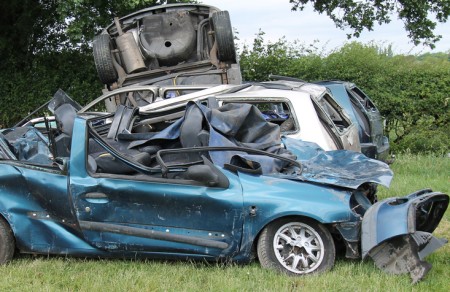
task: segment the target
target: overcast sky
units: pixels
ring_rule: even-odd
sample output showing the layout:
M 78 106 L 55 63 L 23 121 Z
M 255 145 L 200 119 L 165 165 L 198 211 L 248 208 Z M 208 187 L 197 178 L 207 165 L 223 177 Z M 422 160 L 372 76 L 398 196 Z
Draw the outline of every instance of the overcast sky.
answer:
M 284 36 L 290 41 L 298 40 L 306 44 L 312 44 L 315 39 L 320 41 L 319 48 L 324 48 L 328 52 L 348 42 L 346 35 L 349 31 L 343 31 L 335 27 L 334 23 L 325 15 L 320 15 L 310 7 L 300 12 L 292 12 L 289 0 L 202 0 L 204 4 L 211 5 L 223 10 L 228 10 L 230 14 L 232 25 L 237 31 L 241 44 L 245 43 L 251 45 L 256 33 L 261 29 L 265 34 L 264 38 L 268 41 L 275 41 Z M 390 24 L 375 27 L 374 31 L 362 33 L 361 37 L 350 39 L 366 43 L 373 41 L 378 44 L 387 45 L 392 44 L 395 53 L 408 54 L 418 54 L 431 51 L 428 47 L 419 46 L 415 47 L 407 37 L 407 33 L 403 27 L 403 23 L 393 18 Z M 436 32 L 443 36 L 432 52 L 446 52 L 450 50 L 450 23 L 438 24 Z

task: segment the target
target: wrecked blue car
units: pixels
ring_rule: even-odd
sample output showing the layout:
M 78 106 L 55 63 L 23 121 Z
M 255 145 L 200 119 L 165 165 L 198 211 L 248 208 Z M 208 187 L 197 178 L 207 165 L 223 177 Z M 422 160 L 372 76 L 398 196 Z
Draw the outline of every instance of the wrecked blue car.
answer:
M 385 136 L 384 129 L 384 120 L 376 106 L 368 96 L 359 88 L 354 83 L 332 80 L 334 81 L 322 81 L 317 83 L 324 86 L 332 92 L 333 96 L 346 110 L 353 122 L 358 125 L 359 135 L 362 153 L 369 157 L 381 160 L 390 163 L 394 161 L 389 155 L 390 146 L 388 137 Z
M 171 259 L 231 260 L 237 262 L 249 262 L 256 254 L 261 266 L 294 275 L 323 272 L 333 268 L 337 246 L 345 246 L 347 258 L 373 258 L 380 268 L 393 273 L 409 273 L 414 281 L 422 279 L 431 267 L 422 258 L 445 243 L 431 234 L 439 223 L 448 205 L 449 198 L 446 194 L 425 190 L 403 197 L 376 202 L 375 184 L 389 185 L 393 174 L 387 165 L 356 152 L 344 151 L 325 152 L 315 144 L 287 138 L 281 139 L 279 126 L 267 122 L 257 108 L 248 104 L 230 104 L 220 107 L 190 102 L 183 118 L 171 122 L 156 122 L 151 113 L 140 114 L 138 109 L 121 106 L 112 114 L 90 112 L 78 113 L 73 104 L 51 103 L 58 128 L 44 133 L 33 127 L 17 127 L 0 131 L 0 264 L 8 263 L 16 252 L 24 253 L 105 257 L 145 257 Z

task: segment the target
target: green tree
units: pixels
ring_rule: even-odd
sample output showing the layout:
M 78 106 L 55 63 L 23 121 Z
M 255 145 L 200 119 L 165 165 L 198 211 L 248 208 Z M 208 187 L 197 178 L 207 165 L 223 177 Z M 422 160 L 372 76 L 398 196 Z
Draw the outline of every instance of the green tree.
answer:
M 90 44 L 95 34 L 100 32 L 101 28 L 110 24 L 115 16 L 123 16 L 140 9 L 160 4 L 178 2 L 194 2 L 196 1 L 124 0 L 108 1 L 92 0 L 13 0 L 0 2 L 0 54 L 2 62 L 0 62 L 0 91 L 2 95 L 0 102 L 0 127 L 10 126 L 18 121 L 30 111 L 47 101 L 59 87 L 64 89 L 77 101 L 84 104 L 101 94 L 101 85 L 96 74 Z
M 325 13 L 335 22 L 336 26 L 342 29 L 349 28 L 353 30 L 352 36 L 358 37 L 364 29 L 373 30 L 374 24 L 378 24 L 389 23 L 394 15 L 403 21 L 409 38 L 416 44 L 422 43 L 433 48 L 435 42 L 439 40 L 441 36 L 434 33 L 437 22 L 445 23 L 449 17 L 450 11 L 450 0 L 363 0 L 359 1 L 355 0 L 289 0 L 292 5 L 292 10 L 303 10 L 306 4 L 311 2 L 316 12 Z
M 0 5 L 0 51 L 3 61 L 7 61 L 11 57 L 15 57 L 13 62 L 22 61 L 24 64 L 38 52 L 46 49 L 55 50 L 65 43 L 66 38 L 64 35 L 64 24 L 58 21 L 59 16 L 56 10 L 58 5 L 56 0 L 40 1 L 27 0 L 19 1 L 2 1 Z
M 163 4 L 167 2 L 196 2 L 187 0 L 172 1 L 150 0 L 122 0 L 110 1 L 88 0 L 69 0 L 65 1 L 55 0 L 13 0 L 11 1 L 2 1 L 0 5 L 0 53 L 3 59 L 8 59 L 4 56 L 19 55 L 23 58 L 43 51 L 58 51 L 66 49 L 84 49 L 89 50 L 89 44 L 95 34 L 99 32 L 101 28 L 111 23 L 115 16 L 123 16 L 137 10 L 147 7 Z

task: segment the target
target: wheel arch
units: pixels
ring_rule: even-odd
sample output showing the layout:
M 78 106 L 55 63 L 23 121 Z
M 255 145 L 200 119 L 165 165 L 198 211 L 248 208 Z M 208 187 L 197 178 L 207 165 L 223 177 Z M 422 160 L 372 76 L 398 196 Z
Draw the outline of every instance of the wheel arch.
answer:
M 0 226 L 1 230 L 6 228 L 6 234 L 5 234 L 0 230 L 1 234 L 0 237 L 0 265 L 2 265 L 9 262 L 14 256 L 17 250 L 17 246 L 16 241 L 15 234 L 10 222 L 9 221 L 3 213 L 0 213 Z M 11 239 L 4 242 L 2 242 L 6 235 L 6 239 Z
M 309 216 L 283 216 L 271 221 L 258 233 L 253 250 L 258 257 L 258 260 L 262 267 L 279 271 L 288 275 L 303 275 L 313 273 L 321 273 L 330 270 L 334 266 L 336 255 L 335 240 L 330 230 L 329 224 L 323 223 L 310 217 Z M 293 230 L 299 228 L 303 231 L 299 233 Z M 283 237 L 278 233 L 283 232 Z
M 3 213 L 5 212 L 0 212 L 0 221 L 2 220 L 4 221 L 11 232 L 14 240 L 14 244 L 16 245 L 15 233 L 15 229 L 13 223 L 12 224 L 11 220 L 8 220 L 8 216 Z
M 302 221 L 300 220 L 313 221 L 316 223 L 321 224 L 330 232 L 334 239 L 334 236 L 332 232 L 331 223 L 328 223 L 324 222 L 315 216 L 308 214 L 309 215 L 303 214 L 284 214 L 286 215 L 279 216 L 272 218 L 266 222 L 261 227 L 255 235 L 253 239 L 251 248 L 251 252 L 256 255 L 257 248 L 256 247 L 261 234 L 265 228 L 274 223 L 278 221 L 289 219 Z
M 8 225 L 11 230 L 13 231 L 13 229 L 11 225 L 12 225 L 10 221 L 9 219 L 8 221 L 8 216 L 4 214 L 6 213 L 2 212 L 4 211 L 0 211 L 0 220 L 4 220 Z

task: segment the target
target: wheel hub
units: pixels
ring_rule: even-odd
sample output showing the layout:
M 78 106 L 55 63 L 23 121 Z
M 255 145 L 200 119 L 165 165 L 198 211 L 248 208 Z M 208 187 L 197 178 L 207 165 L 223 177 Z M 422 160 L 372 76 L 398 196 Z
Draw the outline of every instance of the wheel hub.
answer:
M 274 237 L 274 252 L 279 262 L 288 270 L 298 274 L 302 274 L 309 273 L 318 268 L 323 259 L 324 251 L 324 245 L 321 238 L 313 228 L 306 224 L 298 222 L 291 222 L 279 228 Z

